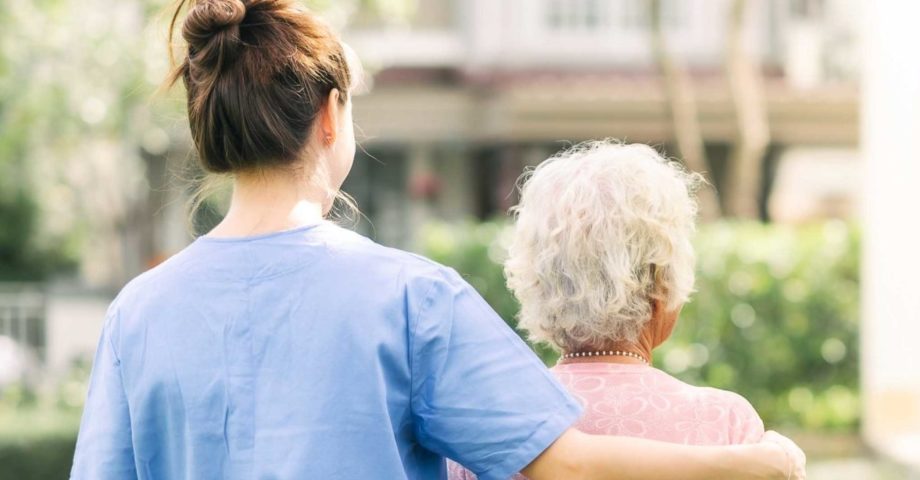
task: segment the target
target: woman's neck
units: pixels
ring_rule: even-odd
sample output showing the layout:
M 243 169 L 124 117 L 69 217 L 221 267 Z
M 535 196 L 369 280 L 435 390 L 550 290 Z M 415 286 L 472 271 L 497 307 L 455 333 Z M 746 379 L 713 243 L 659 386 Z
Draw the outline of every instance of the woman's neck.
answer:
M 580 363 L 601 363 L 624 364 L 647 365 L 651 363 L 635 357 L 622 354 L 611 353 L 613 354 L 602 354 L 591 356 L 572 358 L 562 358 L 559 363 L 561 364 Z M 635 353 L 634 351 L 628 350 L 625 352 Z M 576 352 L 563 352 L 566 353 L 578 353 Z
M 559 363 L 606 363 L 629 364 L 652 364 L 652 342 L 650 336 L 643 332 L 639 337 L 638 341 L 634 342 L 613 342 L 601 348 L 587 348 L 563 352 L 564 354 L 588 352 L 624 352 L 618 354 L 596 355 L 573 358 L 565 358 Z M 636 356 L 646 360 L 644 361 L 634 356 Z
M 206 235 L 213 237 L 233 237 L 257 235 L 287 230 L 320 222 L 331 203 L 330 196 L 325 190 L 314 187 L 298 175 L 288 172 L 275 171 L 246 174 L 238 174 L 234 180 L 232 197 L 229 209 L 223 220 Z

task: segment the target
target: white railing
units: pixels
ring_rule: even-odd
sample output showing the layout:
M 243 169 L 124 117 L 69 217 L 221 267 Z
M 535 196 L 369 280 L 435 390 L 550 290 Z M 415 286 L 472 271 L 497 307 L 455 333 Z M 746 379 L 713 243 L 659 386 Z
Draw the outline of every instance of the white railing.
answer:
M 10 338 L 20 346 L 32 352 L 40 361 L 44 361 L 46 352 L 46 296 L 40 285 L 23 283 L 0 283 L 0 335 Z

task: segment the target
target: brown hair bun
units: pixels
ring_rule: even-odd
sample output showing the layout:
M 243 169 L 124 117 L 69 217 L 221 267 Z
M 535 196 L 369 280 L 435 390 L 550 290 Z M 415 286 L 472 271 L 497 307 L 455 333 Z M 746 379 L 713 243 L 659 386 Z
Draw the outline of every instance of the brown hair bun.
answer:
M 351 78 L 342 43 L 319 18 L 289 0 L 179 0 L 170 27 L 170 39 L 186 2 L 190 8 L 182 25 L 182 35 L 187 43 L 187 52 L 173 71 L 168 83 L 173 84 L 181 78 L 186 88 L 189 123 L 201 165 L 208 172 L 223 173 L 294 164 L 305 149 L 315 117 L 333 89 L 338 89 L 342 103 L 347 101 Z
M 200 61 L 210 63 L 234 57 L 240 47 L 240 26 L 246 15 L 246 5 L 240 0 L 207 0 L 199 2 L 190 9 L 183 24 L 182 33 L 183 38 L 188 42 L 190 50 L 195 52 Z

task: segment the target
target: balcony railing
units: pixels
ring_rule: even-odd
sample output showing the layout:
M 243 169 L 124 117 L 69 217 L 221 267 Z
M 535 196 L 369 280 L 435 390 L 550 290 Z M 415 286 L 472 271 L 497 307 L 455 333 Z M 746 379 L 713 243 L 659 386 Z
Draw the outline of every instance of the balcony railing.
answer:
M 346 40 L 354 45 L 365 61 L 376 67 L 452 67 L 482 69 L 517 69 L 571 67 L 607 70 L 612 68 L 643 70 L 654 66 L 647 0 L 465 0 L 456 7 L 457 21 L 436 27 L 409 24 L 384 28 L 356 26 L 345 34 Z M 662 0 L 661 13 L 670 50 L 691 66 L 720 68 L 724 58 L 724 39 L 729 3 L 725 0 Z M 761 20 L 753 23 L 750 31 L 751 47 L 758 56 L 768 55 L 776 33 L 769 12 L 780 7 L 759 1 L 750 15 Z

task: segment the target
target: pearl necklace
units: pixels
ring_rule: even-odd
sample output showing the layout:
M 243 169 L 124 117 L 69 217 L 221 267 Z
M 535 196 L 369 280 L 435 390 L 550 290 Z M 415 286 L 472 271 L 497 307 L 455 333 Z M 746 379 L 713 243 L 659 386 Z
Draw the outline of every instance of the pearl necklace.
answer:
M 613 351 L 597 351 L 575 352 L 562 355 L 561 359 L 570 359 L 583 357 L 606 356 L 621 356 L 633 358 L 639 360 L 648 366 L 649 362 L 642 356 L 633 352 L 615 350 Z

